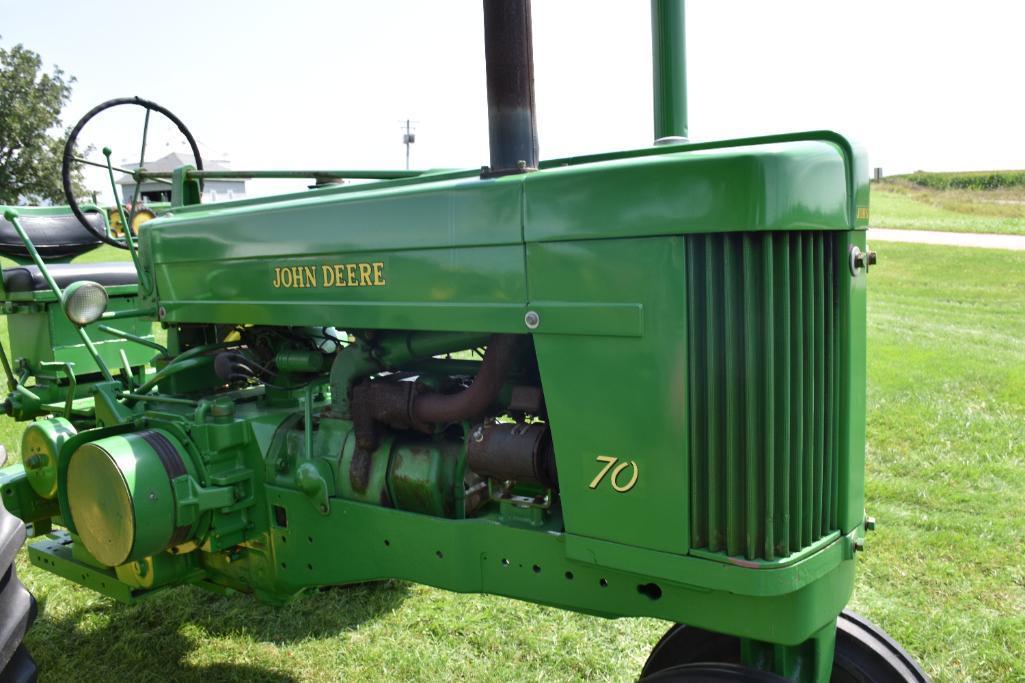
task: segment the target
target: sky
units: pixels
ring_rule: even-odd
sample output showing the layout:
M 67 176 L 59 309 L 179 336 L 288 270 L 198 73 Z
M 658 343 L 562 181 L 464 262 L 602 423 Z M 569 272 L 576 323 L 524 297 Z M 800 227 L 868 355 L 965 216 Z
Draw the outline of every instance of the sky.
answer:
M 136 95 L 156 101 L 177 114 L 197 137 L 204 158 L 228 160 L 232 168 L 404 168 L 401 122 L 412 118 L 418 135 L 411 154 L 413 168 L 476 167 L 489 162 L 481 0 L 338 0 L 331 2 L 248 0 L 179 0 L 175 3 L 48 0 L 0 0 L 0 46 L 24 45 L 77 79 L 62 119 L 67 126 L 106 98 Z M 853 137 L 868 150 L 870 165 L 890 174 L 919 170 L 987 170 L 1025 167 L 1025 139 L 1021 133 L 1025 96 L 1020 74 L 1025 3 L 993 0 L 958 2 L 903 0 L 691 0 L 687 5 L 688 105 L 691 140 L 707 140 L 827 127 Z M 535 82 L 541 158 L 648 146 L 653 139 L 649 3 L 644 0 L 533 0 Z M 115 164 L 139 157 L 142 110 L 102 114 L 83 133 L 84 143 L 112 147 Z M 147 158 L 182 149 L 181 137 L 155 124 Z M 102 172 L 87 179 L 95 190 L 104 186 Z M 270 192 L 295 186 L 272 181 Z

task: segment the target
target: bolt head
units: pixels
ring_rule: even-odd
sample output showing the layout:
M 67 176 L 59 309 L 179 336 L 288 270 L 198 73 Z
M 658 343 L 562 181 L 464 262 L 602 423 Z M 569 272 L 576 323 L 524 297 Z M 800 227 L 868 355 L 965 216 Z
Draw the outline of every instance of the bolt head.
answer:
M 477 426 L 471 434 L 471 438 L 477 443 L 483 442 L 484 438 L 484 431 L 482 426 Z
M 524 322 L 527 328 L 533 330 L 538 328 L 540 323 L 540 317 L 538 313 L 534 311 L 528 311 L 524 317 Z
M 857 276 L 865 267 L 865 255 L 857 245 L 851 245 L 849 252 L 849 267 L 852 275 Z

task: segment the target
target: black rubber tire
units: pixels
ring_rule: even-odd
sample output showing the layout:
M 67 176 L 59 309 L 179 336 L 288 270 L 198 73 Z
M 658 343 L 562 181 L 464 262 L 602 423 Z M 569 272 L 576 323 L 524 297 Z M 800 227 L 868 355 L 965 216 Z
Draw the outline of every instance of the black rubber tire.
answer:
M 831 683 L 926 683 L 930 680 L 910 655 L 877 626 L 859 615 L 846 610 L 838 616 L 835 654 Z M 740 664 L 740 638 L 678 624 L 669 629 L 654 647 L 641 673 L 641 679 L 646 680 L 655 673 L 685 664 L 701 662 L 714 662 L 728 664 Z
M 61 174 L 65 200 L 80 223 L 91 233 L 105 243 L 120 249 L 128 249 L 126 241 L 111 238 L 101 231 L 95 230 L 85 218 L 74 195 L 71 180 L 71 173 L 75 144 L 80 131 L 91 119 L 104 110 L 123 105 L 134 105 L 158 112 L 170 120 L 186 138 L 196 163 L 197 170 L 203 170 L 203 164 L 196 140 L 181 120 L 167 109 L 157 103 L 135 96 L 108 100 L 93 108 L 80 119 L 73 128 L 64 147 Z
M 894 641 L 880 628 L 860 615 L 845 610 L 837 621 L 837 642 L 832 679 L 832 683 L 859 683 L 867 681 L 885 683 L 928 683 L 930 679 L 909 654 Z
M 17 552 L 26 539 L 25 527 L 21 520 L 8 512 L 0 502 L 0 639 L 0 681 L 26 682 L 31 683 L 37 679 L 37 667 L 22 642 L 25 634 L 37 616 L 38 606 L 34 598 L 18 579 L 14 565 Z
M 740 683 L 786 683 L 787 680 L 774 674 L 754 669 L 737 664 L 706 662 L 677 665 L 661 670 L 641 679 L 642 683 L 719 683 L 725 681 Z
M 36 683 L 38 676 L 38 667 L 23 643 L 16 650 L 4 669 L 0 673 L 0 681 L 7 683 Z
M 706 662 L 740 663 L 741 658 L 739 638 L 681 624 L 677 624 L 669 628 L 653 648 L 641 672 L 642 680 L 657 672 L 685 663 Z

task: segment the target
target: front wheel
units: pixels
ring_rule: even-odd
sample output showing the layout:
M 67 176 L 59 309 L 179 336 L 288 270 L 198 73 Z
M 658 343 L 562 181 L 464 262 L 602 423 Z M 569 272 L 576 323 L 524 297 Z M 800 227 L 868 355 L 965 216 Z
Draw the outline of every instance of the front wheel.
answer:
M 837 619 L 836 643 L 830 683 L 928 683 L 929 679 L 910 655 L 877 626 L 859 615 L 846 610 Z M 722 679 L 676 677 L 678 671 L 688 672 L 681 668 L 699 663 L 742 666 L 740 638 L 678 624 L 670 628 L 653 649 L 642 671 L 641 681 L 726 680 Z M 739 680 L 783 680 L 776 678 L 748 678 Z M 749 671 L 743 675 L 754 675 Z
M 786 683 L 786 679 L 771 673 L 754 669 L 737 664 L 723 663 L 692 663 L 672 666 L 658 671 L 641 679 L 645 683 Z

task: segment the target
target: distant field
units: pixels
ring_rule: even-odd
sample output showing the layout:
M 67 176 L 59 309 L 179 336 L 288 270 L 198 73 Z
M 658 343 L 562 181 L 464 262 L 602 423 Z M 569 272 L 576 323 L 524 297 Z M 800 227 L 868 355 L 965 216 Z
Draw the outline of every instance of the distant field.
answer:
M 907 229 L 1014 234 L 1025 234 L 1025 171 L 1003 171 L 997 172 L 947 173 L 929 173 L 919 172 L 902 176 L 893 176 L 872 184 L 871 195 L 871 223 L 872 227 Z

